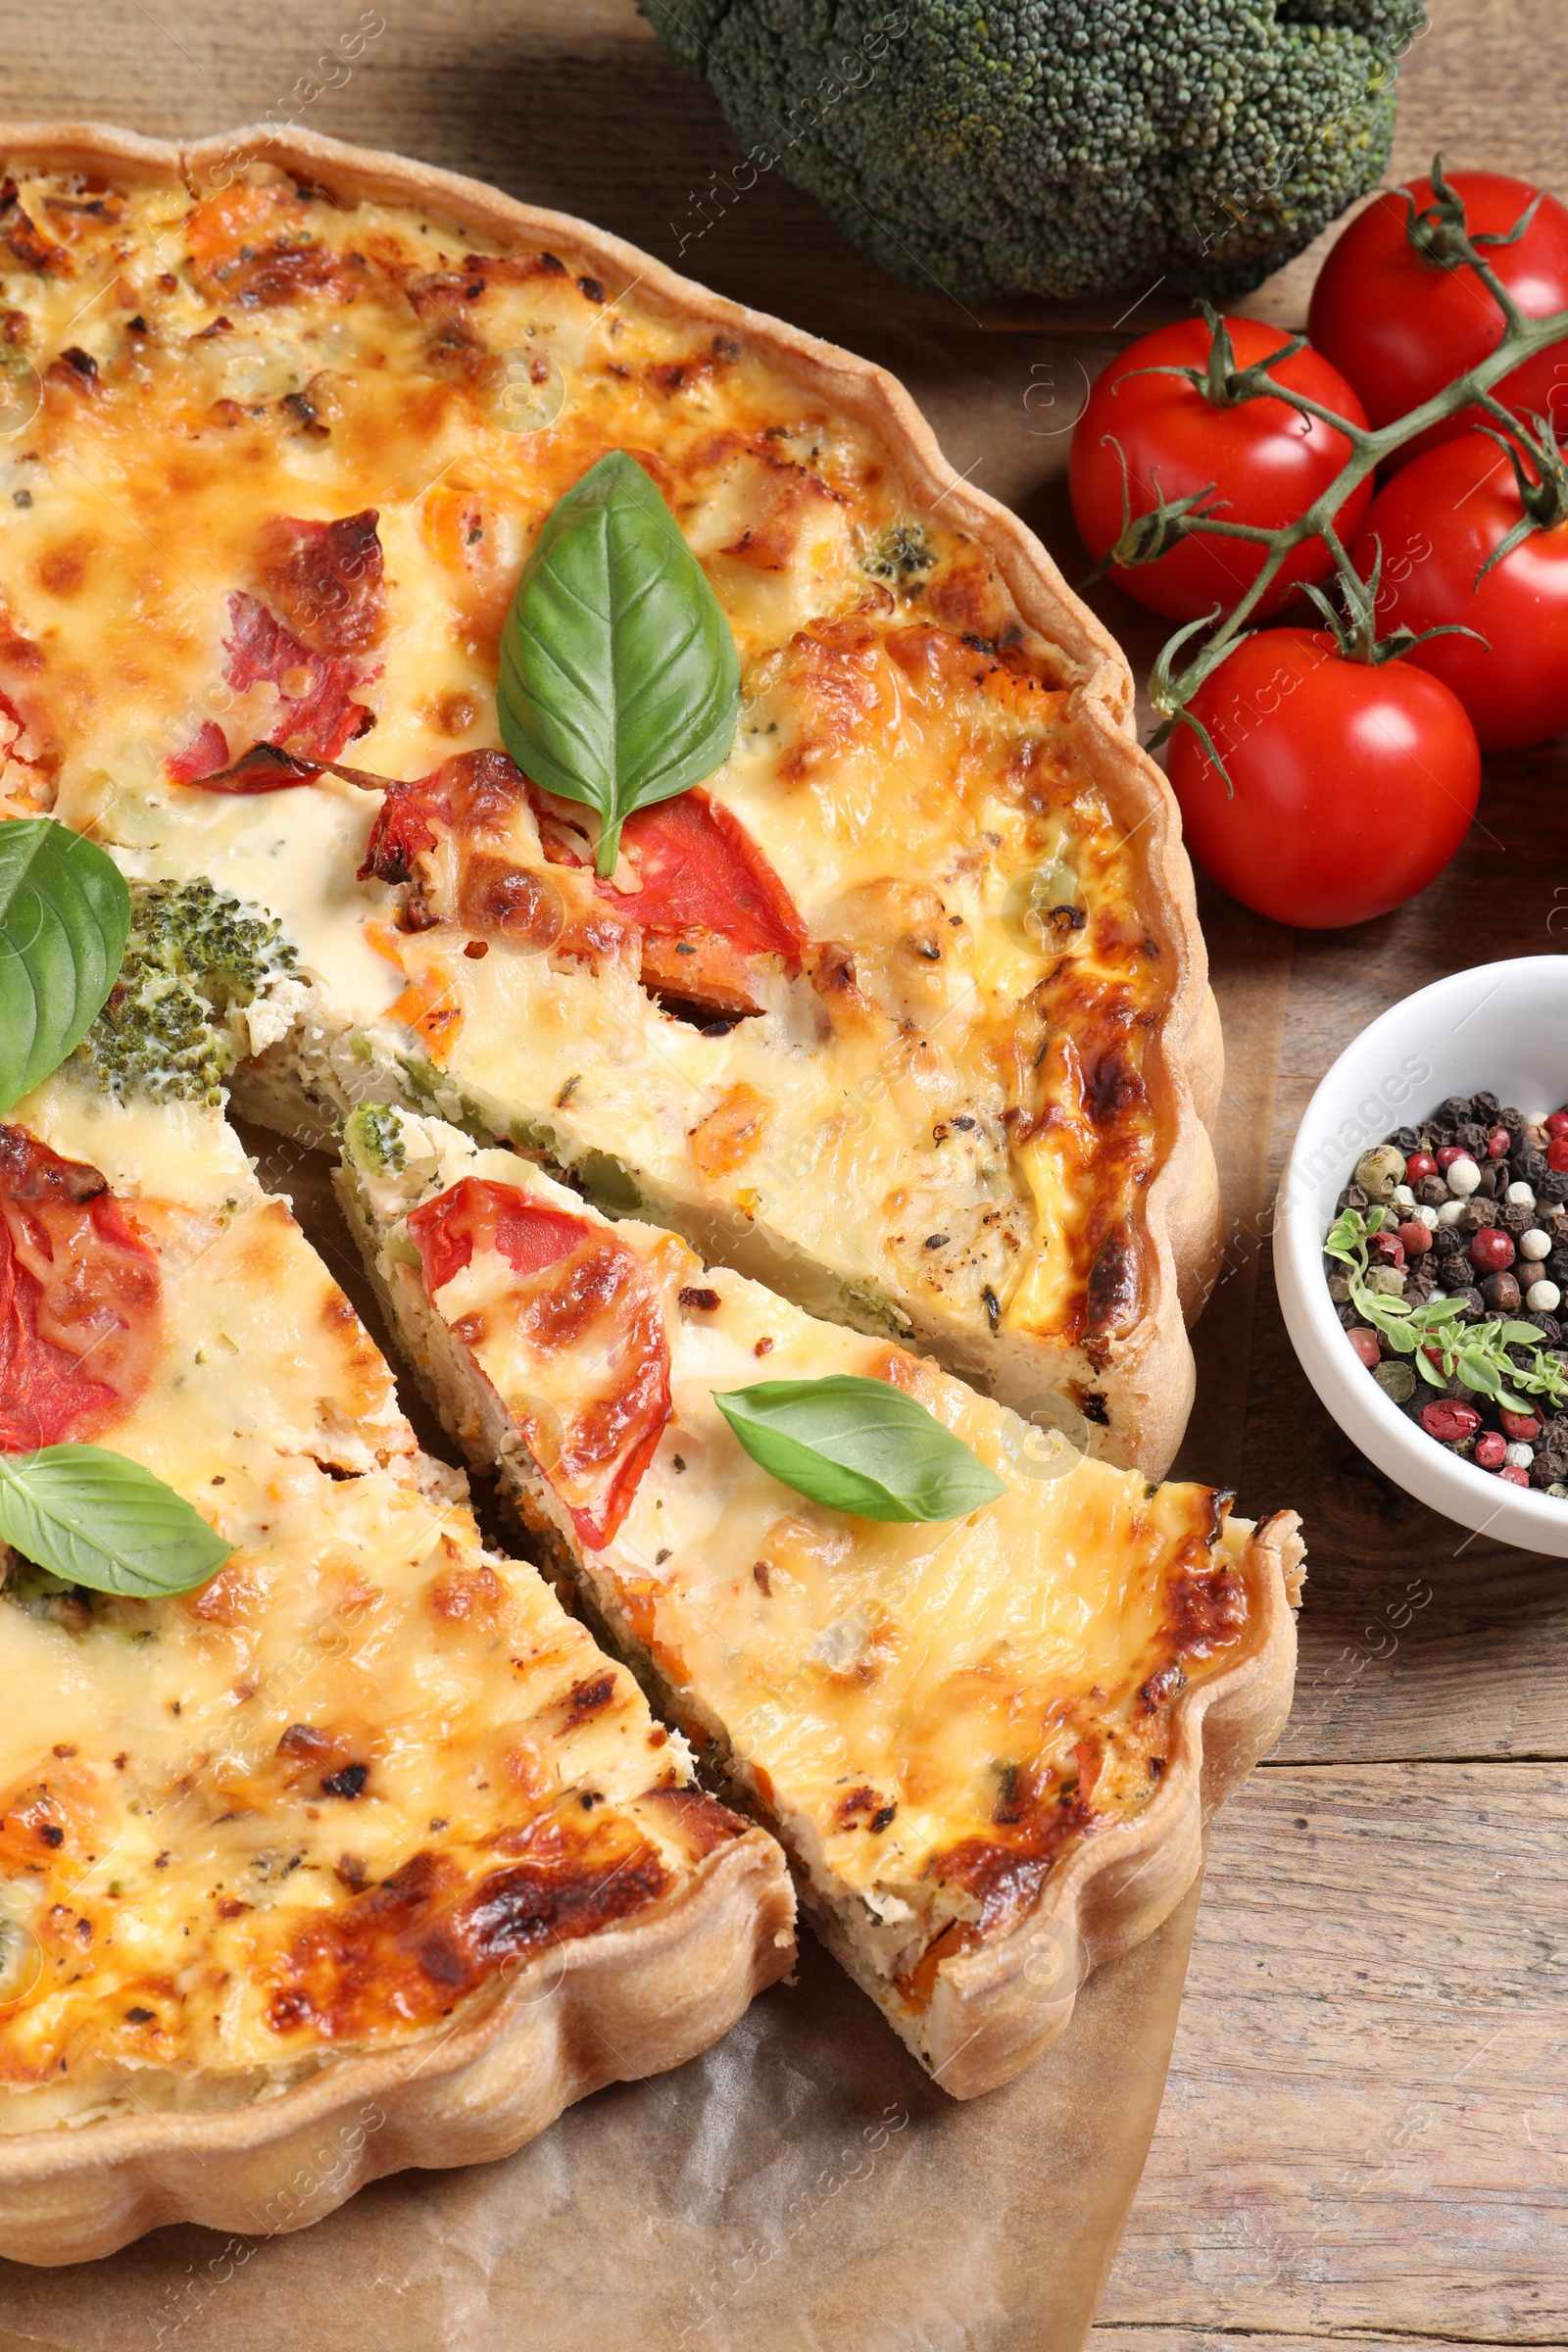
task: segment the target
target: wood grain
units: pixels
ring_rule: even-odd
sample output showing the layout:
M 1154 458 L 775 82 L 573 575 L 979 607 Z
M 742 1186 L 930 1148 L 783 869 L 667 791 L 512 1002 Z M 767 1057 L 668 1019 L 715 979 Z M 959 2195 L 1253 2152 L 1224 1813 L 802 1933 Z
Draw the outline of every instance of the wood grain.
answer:
M 1304 2352 L 1331 2339 L 1388 2352 L 1482 2342 L 1568 2347 L 1564 2007 L 1568 1978 L 1563 1752 L 1568 1587 L 1558 1566 L 1465 1538 L 1390 1489 L 1327 1420 L 1298 1372 L 1279 1321 L 1266 1250 L 1266 1200 L 1311 1086 L 1358 1026 L 1390 1001 L 1453 967 L 1568 943 L 1568 760 L 1560 750 L 1488 763 L 1483 822 L 1448 874 L 1410 908 L 1351 935 L 1288 935 L 1202 888 L 1202 914 L 1227 1033 L 1228 1072 L 1218 1142 L 1231 1237 L 1223 1279 L 1197 1336 L 1201 1387 L 1182 1468 L 1240 1487 L 1245 1508 L 1300 1503 L 1311 1548 L 1297 1708 L 1278 1757 L 1217 1824 L 1170 2095 L 1103 2311 L 1094 2352 Z M 713 200 L 737 147 L 710 93 L 666 58 L 628 0 L 390 1 L 347 81 L 298 112 L 306 125 L 480 174 L 528 199 L 587 214 L 714 286 L 878 358 L 910 383 L 958 467 L 1022 513 L 1073 571 L 1078 560 L 1063 489 L 1067 438 L 1098 366 L 1162 313 L 1158 302 L 968 307 L 887 278 L 853 250 L 812 200 L 770 173 L 740 201 Z M 274 0 L 266 12 L 182 0 L 36 0 L 8 14 L 0 49 L 0 111 L 90 115 L 161 133 L 195 134 L 295 106 L 298 80 L 363 18 L 358 0 Z M 1561 0 L 1434 0 L 1431 27 L 1404 61 L 1395 172 L 1418 172 L 1441 145 L 1450 164 L 1512 169 L 1568 190 L 1568 30 Z M 1244 306 L 1286 324 L 1301 321 L 1324 239 Z M 1163 631 L 1112 588 L 1092 598 L 1145 667 Z M 472 2299 L 429 2323 L 466 2349 L 485 2336 Z
M 1102 2324 L 1092 2329 L 1089 2352 L 1322 2352 L 1327 2344 L 1353 2344 L 1356 2352 L 1449 2352 L 1453 2338 L 1357 2331 L 1352 2337 L 1298 2333 L 1259 2333 L 1223 2327 L 1186 2328 L 1155 2323 L 1132 2325 Z M 1544 2352 L 1568 2352 L 1568 2347 L 1561 2342 L 1544 2346 Z
M 1568 1953 L 1568 1788 L 1550 1767 L 1490 1763 L 1478 1766 L 1266 1767 L 1217 1822 L 1161 2122 L 1101 2316 L 1105 2325 L 1259 2331 L 1270 2337 L 1381 2330 L 1456 2342 L 1560 2344 L 1568 2333 L 1568 2066 L 1564 2065 Z

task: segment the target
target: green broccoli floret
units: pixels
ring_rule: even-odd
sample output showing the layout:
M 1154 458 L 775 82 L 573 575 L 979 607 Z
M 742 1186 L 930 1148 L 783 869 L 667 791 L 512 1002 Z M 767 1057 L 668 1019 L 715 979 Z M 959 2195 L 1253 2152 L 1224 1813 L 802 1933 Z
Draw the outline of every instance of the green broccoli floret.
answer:
M 345 1146 L 370 1174 L 403 1173 L 407 1164 L 407 1153 L 401 1115 L 393 1105 L 364 1104 L 354 1110 L 345 1124 Z
M 901 522 L 892 526 L 860 556 L 860 566 L 870 577 L 908 589 L 934 567 L 938 558 L 923 525 Z
M 969 299 L 1026 294 L 1070 298 L 1113 289 L 1238 294 L 1255 286 L 1382 175 L 1391 148 L 1397 54 L 1426 22 L 1421 0 L 639 0 L 639 6 L 676 57 L 710 81 L 755 169 L 778 168 L 817 196 L 843 230 L 883 266 L 920 286 Z
M 297 956 L 274 918 L 220 891 L 205 877 L 183 882 L 131 883 L 132 927 L 117 984 L 80 1049 L 99 1084 L 121 1101 L 133 1093 L 159 1100 L 181 1099 L 217 1104 L 239 1051 L 230 1015 L 251 1003 L 274 980 L 293 971 Z

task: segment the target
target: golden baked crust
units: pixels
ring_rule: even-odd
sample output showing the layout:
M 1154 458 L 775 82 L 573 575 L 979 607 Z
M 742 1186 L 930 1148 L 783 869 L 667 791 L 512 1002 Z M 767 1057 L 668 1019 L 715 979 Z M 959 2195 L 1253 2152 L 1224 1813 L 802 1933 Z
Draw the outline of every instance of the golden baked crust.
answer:
M 523 1087 L 514 1067 L 518 1035 L 542 1038 L 537 985 L 545 958 L 494 938 L 483 961 L 455 955 L 462 878 L 431 871 L 431 907 L 447 928 L 386 924 L 383 1001 L 368 1022 L 335 973 L 323 989 L 316 1032 L 283 1041 L 248 1080 L 251 1106 L 294 1126 L 340 1113 L 361 1087 L 390 1094 L 418 1080 L 427 1100 L 505 1133 L 520 1121 L 563 1162 L 592 1168 L 620 1153 L 646 1207 L 720 1255 L 824 1310 L 910 1335 L 981 1385 L 1027 1409 L 1067 1405 L 1077 1435 L 1107 1458 L 1159 1471 L 1175 1450 L 1191 1401 L 1192 1362 L 1183 1328 L 1212 1277 L 1219 1202 L 1203 1119 L 1217 1094 L 1218 1041 L 1188 870 L 1165 782 L 1130 737 L 1131 684 L 1124 661 L 1012 515 L 952 473 L 907 396 L 879 369 L 708 293 L 585 224 L 514 203 L 472 182 L 388 157 L 262 130 L 182 150 L 90 126 L 0 129 L 0 147 L 39 171 L 118 172 L 142 185 L 178 176 L 205 199 L 201 251 L 186 255 L 182 219 L 169 223 L 176 292 L 168 298 L 213 327 L 224 302 L 244 320 L 285 316 L 239 258 L 248 158 L 353 203 L 416 208 L 439 260 L 440 240 L 567 257 L 558 276 L 573 303 L 615 311 L 645 341 L 666 411 L 686 420 L 675 485 L 712 518 L 736 501 L 739 535 L 705 550 L 750 662 L 749 692 L 765 725 L 782 696 L 787 751 L 802 778 L 838 766 L 848 776 L 858 744 L 875 769 L 879 727 L 902 697 L 923 725 L 956 725 L 986 789 L 1012 793 L 1018 845 L 1069 847 L 1062 954 L 1022 950 L 994 906 L 977 936 L 983 956 L 1016 958 L 1021 976 L 996 986 L 996 1020 L 975 1025 L 970 1059 L 947 1054 L 954 996 L 972 980 L 922 899 L 904 905 L 904 884 L 846 871 L 804 977 L 768 1016 L 798 1021 L 812 988 L 827 1039 L 815 1074 L 851 1124 L 791 1068 L 786 1084 L 756 1084 L 748 1034 L 715 1042 L 688 1028 L 667 1054 L 649 1024 L 663 1019 L 645 996 L 629 1009 L 640 1026 L 639 1085 L 648 1132 L 675 1138 L 667 1165 L 646 1138 L 617 1144 L 633 1121 L 594 1079 L 542 1060 Z M 788 462 L 757 457 L 749 442 L 734 487 L 692 455 L 690 384 L 680 379 L 701 339 L 749 382 L 788 385 L 804 416 L 832 419 L 852 451 L 883 453 L 851 477 L 796 449 L 760 410 L 745 412 L 739 440 L 777 429 Z M 61 813 L 166 866 L 215 852 L 216 827 L 176 848 L 94 716 L 94 760 L 68 756 L 58 772 Z M 469 331 L 490 295 L 483 267 L 428 272 L 453 403 L 503 358 Z M 369 711 L 381 697 L 378 729 L 354 751 L 374 771 L 408 779 L 451 749 L 390 679 L 362 686 Z M 285 796 L 318 798 L 298 862 L 344 876 L 368 832 L 374 797 L 335 781 Z M 15 645 L 69 644 L 77 596 L 68 550 L 40 603 L 34 581 L 2 582 Z M 864 574 L 865 530 L 912 514 L 937 547 L 923 599 Z M 277 386 L 217 403 L 191 428 L 227 489 L 240 482 L 239 461 L 214 459 L 214 434 L 254 456 Z M 786 878 L 791 830 L 742 776 L 723 785 Z M 72 432 L 84 374 L 40 345 L 45 421 Z M 860 564 L 860 602 L 812 602 L 813 550 Z M 165 537 L 182 536 L 204 594 L 208 509 L 164 507 Z M 291 452 L 302 506 L 343 504 L 337 488 L 309 495 L 321 442 Z M 611 990 L 574 998 L 568 1030 L 583 1035 L 597 1004 L 611 1025 L 628 1016 Z M 837 1250 L 832 1212 L 844 1201 L 874 1203 L 854 1250 Z M 942 1255 L 924 1253 L 938 1200 L 967 1220 Z M 265 804 L 247 803 L 252 878 L 266 870 Z M 551 496 L 596 447 L 564 436 Z M 309 389 L 284 395 L 303 434 L 321 433 Z M 539 863 L 533 816 L 519 813 L 511 855 Z M 350 250 L 344 215 L 300 256 Z M 371 881 L 358 915 L 401 903 L 391 885 Z M 194 718 L 213 709 L 188 666 L 178 671 Z M 376 1032 L 355 1067 L 344 1067 L 344 1031 Z M 414 541 L 389 539 L 389 567 L 414 575 Z M 851 956 L 835 962 L 828 921 L 842 913 Z M 374 958 L 355 920 L 356 987 Z M 464 514 L 425 515 L 431 531 L 463 534 Z M 1017 1083 L 979 1064 L 1021 1054 Z M 463 747 L 483 749 L 483 720 L 460 730 Z M 842 715 L 847 689 L 864 690 L 853 726 Z M 860 829 L 880 842 L 890 829 L 880 810 Z M 929 1036 L 909 1008 L 930 994 Z M 365 477 L 390 507 L 391 475 Z M 476 612 L 476 677 L 489 662 Z M 424 1060 L 416 1072 L 406 1050 L 411 1027 Z M 710 1109 L 724 1131 L 697 1138 Z M 327 952 L 301 938 L 307 966 Z
M 72 1070 L 31 1096 L 0 1129 L 0 1251 L 7 1300 L 6 1444 L 39 1411 L 47 1444 L 86 1437 L 144 1465 L 195 1504 L 234 1548 L 217 1578 L 179 1599 L 79 1593 L 5 1554 L 0 1561 L 0 2254 L 34 2261 L 79 2260 L 172 2218 L 262 2230 L 316 2218 L 379 2171 L 505 2153 L 600 2082 L 673 2066 L 707 2044 L 789 1963 L 791 1899 L 777 1848 L 693 1787 L 689 1755 L 533 1570 L 485 1553 L 453 1475 L 418 1457 L 384 1362 L 279 1200 L 261 1193 L 220 1114 L 185 1104 L 116 1104 Z
M 239 2109 L 199 2115 L 124 2114 L 77 2131 L 40 2132 L 0 2141 L 0 2252 L 10 2259 L 52 2266 L 98 2258 L 151 2230 L 186 2220 L 234 2234 L 270 2235 L 320 2220 L 368 2182 L 407 2167 L 432 2169 L 492 2160 L 514 2152 L 572 2103 L 610 2082 L 671 2069 L 717 2038 L 787 1964 L 792 1904 L 773 1842 L 756 1830 L 706 1858 L 670 1901 L 629 1924 L 534 1959 L 511 1978 L 487 2013 L 434 2043 L 346 2059 L 276 2097 Z
M 1291 1700 L 1301 1546 L 1289 1513 L 1259 1531 L 1228 1517 L 1230 1497 L 1199 1485 L 1159 1486 L 1078 1455 L 899 1349 L 819 1322 L 635 1219 L 609 1225 L 512 1152 L 483 1150 L 435 1120 L 382 1113 L 349 1122 L 338 1187 L 393 1323 L 449 1428 L 474 1461 L 497 1464 L 527 1524 L 566 1559 L 591 1610 L 720 1778 L 784 1843 L 820 1935 L 944 2088 L 964 2097 L 1004 2082 L 1062 2031 L 1081 1972 L 1152 1932 L 1191 1882 L 1202 1820 L 1274 1740 Z M 920 1399 L 1001 1477 L 999 1499 L 949 1525 L 877 1525 L 805 1502 L 743 1454 L 714 1401 L 716 1392 L 842 1374 L 887 1381 Z

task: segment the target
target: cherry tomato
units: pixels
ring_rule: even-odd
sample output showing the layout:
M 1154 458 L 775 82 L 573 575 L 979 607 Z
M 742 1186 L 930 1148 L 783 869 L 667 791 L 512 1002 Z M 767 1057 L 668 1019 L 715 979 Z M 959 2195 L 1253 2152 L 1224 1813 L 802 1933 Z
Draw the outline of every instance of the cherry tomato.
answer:
M 1464 705 L 1484 750 L 1514 749 L 1550 740 L 1568 728 L 1568 524 L 1530 534 L 1475 586 L 1483 565 L 1522 517 L 1523 507 L 1511 464 L 1493 439 L 1473 433 L 1441 443 L 1398 471 L 1374 502 L 1353 551 L 1356 569 L 1369 579 L 1378 546 L 1383 551 L 1377 613 L 1380 635 L 1455 624 L 1478 631 L 1488 644 L 1463 636 L 1439 636 L 1405 657 L 1444 681 Z
M 1373 425 L 1383 425 L 1419 405 L 1495 349 L 1503 334 L 1503 316 L 1471 268 L 1433 260 L 1407 237 L 1407 194 L 1421 210 L 1433 202 L 1431 181 L 1423 179 L 1379 194 L 1341 233 L 1319 272 L 1310 303 L 1308 330 L 1314 345 L 1331 359 L 1359 393 Z M 1484 247 L 1487 260 L 1529 317 L 1568 309 L 1568 207 L 1546 194 L 1526 233 L 1514 244 Z M 1504 405 L 1523 415 L 1537 411 L 1568 424 L 1568 342 L 1552 345 L 1503 377 L 1493 389 Z M 1538 193 L 1528 182 L 1496 172 L 1455 172 L 1447 182 L 1463 202 L 1468 232 L 1508 233 Z M 1433 427 L 1389 462 L 1395 466 L 1476 425 L 1480 413 L 1471 408 Z
M 1229 774 L 1232 791 L 1190 727 L 1178 726 L 1170 743 L 1169 767 L 1190 851 L 1215 881 L 1243 904 L 1279 921 L 1316 930 L 1357 924 L 1393 909 L 1429 884 L 1459 848 L 1478 804 L 1480 749 L 1461 705 L 1443 683 L 1401 659 L 1375 665 L 1345 660 L 1327 632 L 1287 627 L 1247 637 L 1201 686 L 1189 707 L 1206 728 Z
M 1122 533 L 1123 453 L 1132 516 L 1153 512 L 1159 491 L 1172 502 L 1214 485 L 1224 519 L 1275 527 L 1297 520 L 1342 468 L 1350 453 L 1345 436 L 1267 396 L 1221 408 L 1181 377 L 1138 372 L 1159 367 L 1206 366 L 1212 341 L 1206 323 L 1198 318 L 1160 328 L 1139 339 L 1100 376 L 1072 439 L 1068 483 L 1077 529 L 1094 559 L 1100 561 Z M 1204 535 L 1188 539 L 1151 564 L 1113 568 L 1110 576 L 1137 601 L 1172 618 L 1189 619 L 1234 606 L 1261 568 L 1262 551 L 1245 542 Z M 1278 368 L 1279 380 L 1359 424 L 1366 416 L 1348 383 L 1316 353 L 1306 348 Z M 1264 618 L 1284 608 L 1301 581 L 1321 582 L 1333 566 L 1320 539 L 1294 552 L 1258 612 Z M 1267 358 L 1289 340 L 1280 330 L 1250 318 L 1226 319 L 1237 363 L 1242 368 Z M 1368 481 L 1358 486 L 1336 516 L 1342 539 L 1353 536 L 1372 494 Z

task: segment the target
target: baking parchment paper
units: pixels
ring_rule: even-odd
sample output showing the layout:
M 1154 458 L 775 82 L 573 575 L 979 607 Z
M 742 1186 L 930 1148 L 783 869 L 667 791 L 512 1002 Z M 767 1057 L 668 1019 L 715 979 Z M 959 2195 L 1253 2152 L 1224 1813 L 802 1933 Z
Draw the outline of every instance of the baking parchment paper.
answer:
M 0 2261 L 0 2347 L 5 2352 L 1078 2352 L 1143 2164 L 1163 2088 L 1197 1901 L 1196 1889 L 1152 1939 L 1088 1980 L 1066 2034 L 1037 2066 L 1001 2090 L 960 2105 L 936 2088 L 807 1930 L 796 1983 L 765 1993 L 720 2044 L 673 2074 L 600 2091 L 505 2163 L 441 2173 L 408 2172 L 377 2183 L 311 2229 L 269 2239 L 233 2238 L 192 2228 L 162 2230 L 104 2262 L 46 2272 Z
M 1153 1938 L 1084 1983 L 1068 2030 L 1041 2062 L 999 2092 L 958 2104 L 934 2085 L 805 1927 L 796 1981 L 766 1992 L 719 2045 L 671 2075 L 602 2090 L 507 2162 L 444 2173 L 409 2172 L 376 2183 L 313 2227 L 270 2237 L 229 2237 L 187 2226 L 160 2230 L 101 2263 L 45 2271 L 0 2260 L 0 2352 L 1078 2352 L 1147 2154 L 1163 2088 L 1197 1907 L 1197 1888 Z M 255 1130 L 242 1130 L 266 1185 L 288 1193 L 303 1226 L 384 1346 L 387 1335 L 330 1191 L 328 1159 Z M 408 1380 L 399 1385 L 423 1444 L 451 1454 Z M 323 2145 L 315 2178 L 299 2183 L 304 2212 L 344 2153 Z

